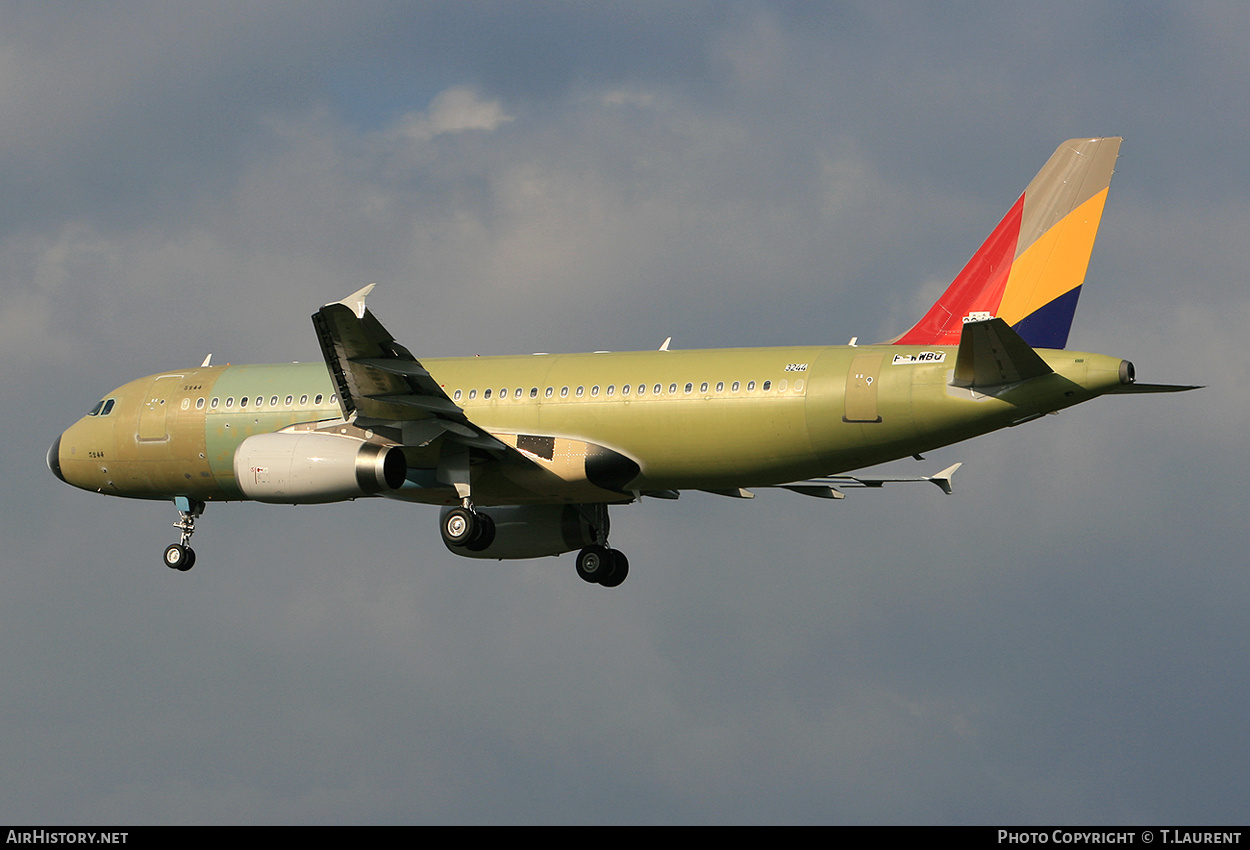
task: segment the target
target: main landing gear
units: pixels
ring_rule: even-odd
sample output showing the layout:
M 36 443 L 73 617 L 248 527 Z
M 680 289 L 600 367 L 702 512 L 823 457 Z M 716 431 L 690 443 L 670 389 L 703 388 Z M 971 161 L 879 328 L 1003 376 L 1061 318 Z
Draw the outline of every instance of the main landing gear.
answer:
M 195 563 L 195 552 L 188 544 L 194 532 L 195 520 L 203 513 L 205 503 L 180 496 L 173 499 L 180 512 L 180 519 L 172 524 L 181 531 L 180 543 L 171 545 L 164 550 L 163 561 L 167 567 L 184 572 L 191 569 Z
M 629 567 L 628 558 L 620 551 L 608 547 L 609 520 L 607 506 L 602 504 L 589 506 L 593 511 L 593 517 L 587 517 L 594 532 L 595 543 L 582 549 L 576 558 L 576 569 L 578 576 L 588 583 L 597 584 L 606 587 L 618 587 L 628 575 Z
M 441 534 L 449 546 L 462 547 L 471 551 L 482 551 L 492 543 L 495 537 L 495 526 L 490 516 L 474 510 L 467 498 L 464 506 L 451 510 L 444 516 L 441 526 Z
M 628 575 L 629 566 L 628 559 L 620 550 L 610 549 L 604 545 L 595 544 L 584 548 L 578 554 L 576 564 L 577 575 L 587 582 L 607 587 L 615 587 L 620 585 Z

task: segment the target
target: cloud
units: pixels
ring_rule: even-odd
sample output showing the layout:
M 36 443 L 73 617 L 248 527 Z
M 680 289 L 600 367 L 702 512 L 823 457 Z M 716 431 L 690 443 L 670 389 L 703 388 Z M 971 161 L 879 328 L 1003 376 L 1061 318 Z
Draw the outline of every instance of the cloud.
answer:
M 438 135 L 448 133 L 460 133 L 473 130 L 492 131 L 514 119 L 505 113 L 498 100 L 483 100 L 469 87 L 457 86 L 441 92 L 431 103 L 428 112 L 424 114 L 408 114 L 399 119 L 397 132 L 411 142 L 426 142 Z

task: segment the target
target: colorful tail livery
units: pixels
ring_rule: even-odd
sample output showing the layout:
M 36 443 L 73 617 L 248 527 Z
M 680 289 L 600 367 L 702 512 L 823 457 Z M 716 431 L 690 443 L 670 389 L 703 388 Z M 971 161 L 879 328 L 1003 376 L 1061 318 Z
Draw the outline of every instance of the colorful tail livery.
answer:
M 1001 317 L 1033 348 L 1064 349 L 1101 217 L 1121 141 L 1120 137 L 1069 140 L 1061 144 L 999 224 L 936 303 L 914 327 L 894 342 L 907 345 L 958 345 L 964 321 Z

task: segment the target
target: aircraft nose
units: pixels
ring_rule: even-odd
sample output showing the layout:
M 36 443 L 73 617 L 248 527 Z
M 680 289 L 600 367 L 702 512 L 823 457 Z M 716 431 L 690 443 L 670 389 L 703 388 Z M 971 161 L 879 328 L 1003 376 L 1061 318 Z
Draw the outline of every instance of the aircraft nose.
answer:
M 68 483 L 65 478 L 61 470 L 60 463 L 60 449 L 62 436 L 58 436 L 48 451 L 46 460 L 49 468 L 55 476 L 63 482 Z

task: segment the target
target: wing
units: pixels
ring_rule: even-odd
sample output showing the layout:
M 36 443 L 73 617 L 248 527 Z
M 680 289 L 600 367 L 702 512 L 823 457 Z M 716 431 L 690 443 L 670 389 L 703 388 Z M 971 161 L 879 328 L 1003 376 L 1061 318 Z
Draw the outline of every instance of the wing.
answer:
M 879 488 L 888 483 L 931 482 L 948 495 L 952 493 L 951 479 L 954 473 L 962 464 L 956 463 L 933 476 L 883 478 L 845 475 L 827 477 L 783 484 L 774 486 L 805 495 L 822 498 L 841 499 L 846 497 L 839 488 Z
M 506 445 L 470 421 L 408 349 L 398 343 L 364 305 L 364 298 L 375 286 L 371 284 L 341 301 L 325 305 L 312 318 L 327 367 L 337 390 L 344 419 L 354 416 L 356 424 L 365 427 L 381 425 L 403 428 L 405 445 L 424 446 L 441 437 L 464 446 L 502 454 L 509 449 Z
M 460 499 L 470 499 L 470 465 L 483 457 L 524 465 L 534 465 L 519 452 L 470 421 L 408 349 L 398 343 L 365 306 L 364 302 L 374 283 L 338 302 L 327 304 L 311 317 L 327 367 L 336 389 L 343 417 L 364 428 L 388 428 L 398 432 L 399 442 L 406 447 L 426 448 L 438 481 L 455 488 Z
M 428 488 L 441 485 L 454 487 L 459 499 L 506 505 L 527 502 L 621 502 L 632 498 L 621 486 L 639 473 L 637 463 L 607 448 L 556 435 L 492 434 L 468 418 L 411 352 L 397 342 L 365 306 L 365 298 L 374 287 L 370 285 L 338 302 L 323 306 L 312 318 L 328 370 L 337 392 L 343 417 L 359 427 L 376 429 L 404 447 L 410 466 L 409 487 Z M 435 470 L 434 479 L 411 473 L 413 469 Z M 537 445 L 547 450 L 526 451 Z

